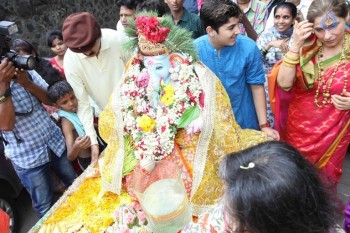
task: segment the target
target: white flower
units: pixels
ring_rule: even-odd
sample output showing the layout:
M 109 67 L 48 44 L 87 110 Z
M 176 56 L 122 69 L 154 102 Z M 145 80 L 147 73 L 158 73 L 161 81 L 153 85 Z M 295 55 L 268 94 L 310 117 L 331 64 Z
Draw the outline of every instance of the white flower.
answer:
M 136 79 L 141 73 L 140 68 L 140 64 L 131 65 L 125 75 L 126 77 L 122 85 L 121 92 L 122 108 L 124 124 L 125 134 L 130 134 L 133 139 L 135 147 L 135 157 L 139 159 L 144 158 L 144 159 L 159 160 L 170 154 L 174 147 L 174 140 L 176 133 L 176 127 L 184 111 L 189 107 L 199 103 L 199 96 L 203 92 L 198 78 L 195 74 L 193 65 L 181 64 L 183 65 L 170 69 L 171 73 L 178 73 L 176 76 L 176 82 L 167 85 L 172 85 L 174 89 L 174 101 L 171 105 L 154 107 L 148 99 L 148 94 L 146 88 L 140 88 L 136 86 Z M 136 119 L 145 114 L 153 119 L 157 123 L 150 132 L 143 131 L 136 124 Z M 189 90 L 192 96 L 192 102 L 186 92 Z M 200 127 L 197 127 L 195 131 L 197 132 Z M 198 123 L 193 125 L 198 126 Z

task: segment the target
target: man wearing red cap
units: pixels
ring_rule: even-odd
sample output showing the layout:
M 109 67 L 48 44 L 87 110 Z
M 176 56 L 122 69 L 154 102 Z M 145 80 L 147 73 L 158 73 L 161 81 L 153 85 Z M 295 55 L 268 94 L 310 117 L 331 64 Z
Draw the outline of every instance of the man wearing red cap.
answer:
M 91 145 L 92 162 L 96 161 L 98 157 L 99 151 L 96 132 L 94 128 L 93 120 L 94 112 L 88 97 L 91 97 L 99 109 L 103 109 L 106 105 L 111 94 L 114 88 L 117 84 L 124 68 L 124 63 L 122 57 L 122 44 L 126 39 L 124 34 L 111 29 L 101 29 L 95 17 L 91 14 L 87 12 L 80 12 L 69 15 L 64 21 L 62 31 L 64 43 L 67 45 L 68 49 L 65 55 L 64 64 L 65 74 L 68 81 L 71 85 L 78 100 L 78 109 L 77 113 L 83 125 L 87 135 L 89 135 L 91 140 Z M 126 61 L 128 56 L 124 55 Z

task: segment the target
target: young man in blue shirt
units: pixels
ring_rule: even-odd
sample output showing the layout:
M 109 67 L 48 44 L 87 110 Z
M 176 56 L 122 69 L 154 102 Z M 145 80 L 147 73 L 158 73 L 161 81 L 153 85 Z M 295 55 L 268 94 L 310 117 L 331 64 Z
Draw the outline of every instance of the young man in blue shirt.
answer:
M 206 65 L 218 76 L 228 93 L 236 120 L 242 128 L 260 129 L 273 139 L 278 140 L 279 136 L 278 132 L 270 128 L 269 122 L 267 121 L 265 95 L 264 85 L 265 79 L 262 63 L 261 54 L 254 41 L 247 37 L 240 35 L 239 19 L 242 13 L 239 7 L 230 0 L 209 0 L 204 2 L 200 11 L 200 18 L 208 34 L 195 40 L 195 44 L 201 61 Z

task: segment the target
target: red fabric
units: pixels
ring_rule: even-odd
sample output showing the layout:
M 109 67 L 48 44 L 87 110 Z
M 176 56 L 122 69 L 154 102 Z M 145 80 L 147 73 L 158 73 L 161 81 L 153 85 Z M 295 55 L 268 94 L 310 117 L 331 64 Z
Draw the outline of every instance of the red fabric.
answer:
M 350 110 L 343 111 L 336 109 L 333 104 L 327 104 L 322 108 L 318 108 L 314 103 L 315 94 L 317 89 L 318 82 L 316 81 L 313 86 L 309 86 L 306 82 L 299 66 L 297 66 L 297 80 L 292 90 L 288 92 L 281 90 L 276 84 L 279 67 L 281 63 L 278 63 L 271 72 L 269 76 L 269 92 L 272 106 L 275 116 L 275 123 L 282 136 L 281 138 L 299 150 L 308 160 L 314 164 L 318 162 L 332 145 L 339 134 L 350 119 Z M 342 173 L 342 165 L 350 139 L 350 130 L 347 130 L 345 134 L 341 139 L 335 150 L 332 154 L 327 164 L 322 168 L 322 172 L 329 181 L 335 184 L 339 182 L 340 177 Z M 350 62 L 348 61 L 345 66 L 341 65 L 333 79 L 330 91 L 331 95 L 337 94 L 340 95 L 344 85 L 346 72 L 350 70 Z M 338 61 L 338 60 L 325 66 L 325 76 L 326 81 L 331 77 Z M 318 97 L 318 102 L 321 103 L 324 89 L 320 88 L 320 93 Z M 348 82 L 346 90 L 350 93 L 350 82 Z M 310 60 L 314 63 L 314 58 Z M 307 90 L 306 86 L 310 87 Z
M 56 60 L 55 57 L 52 57 L 50 60 L 51 65 L 63 74 L 63 75 L 65 79 L 65 75 L 64 68 L 59 65 Z
M 0 233 L 5 233 L 9 232 L 10 226 L 10 218 L 8 214 L 6 213 L 1 209 L 0 210 Z

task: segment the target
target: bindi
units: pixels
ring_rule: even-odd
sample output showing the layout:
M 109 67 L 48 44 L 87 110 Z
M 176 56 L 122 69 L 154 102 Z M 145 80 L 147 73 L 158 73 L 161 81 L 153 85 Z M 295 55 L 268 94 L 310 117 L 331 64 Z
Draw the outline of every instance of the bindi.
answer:
M 331 30 L 337 27 L 339 23 L 337 20 L 335 15 L 333 11 L 329 11 L 329 12 L 325 14 L 323 18 L 322 18 L 320 23 L 322 28 L 322 29 L 327 30 L 325 29 Z

